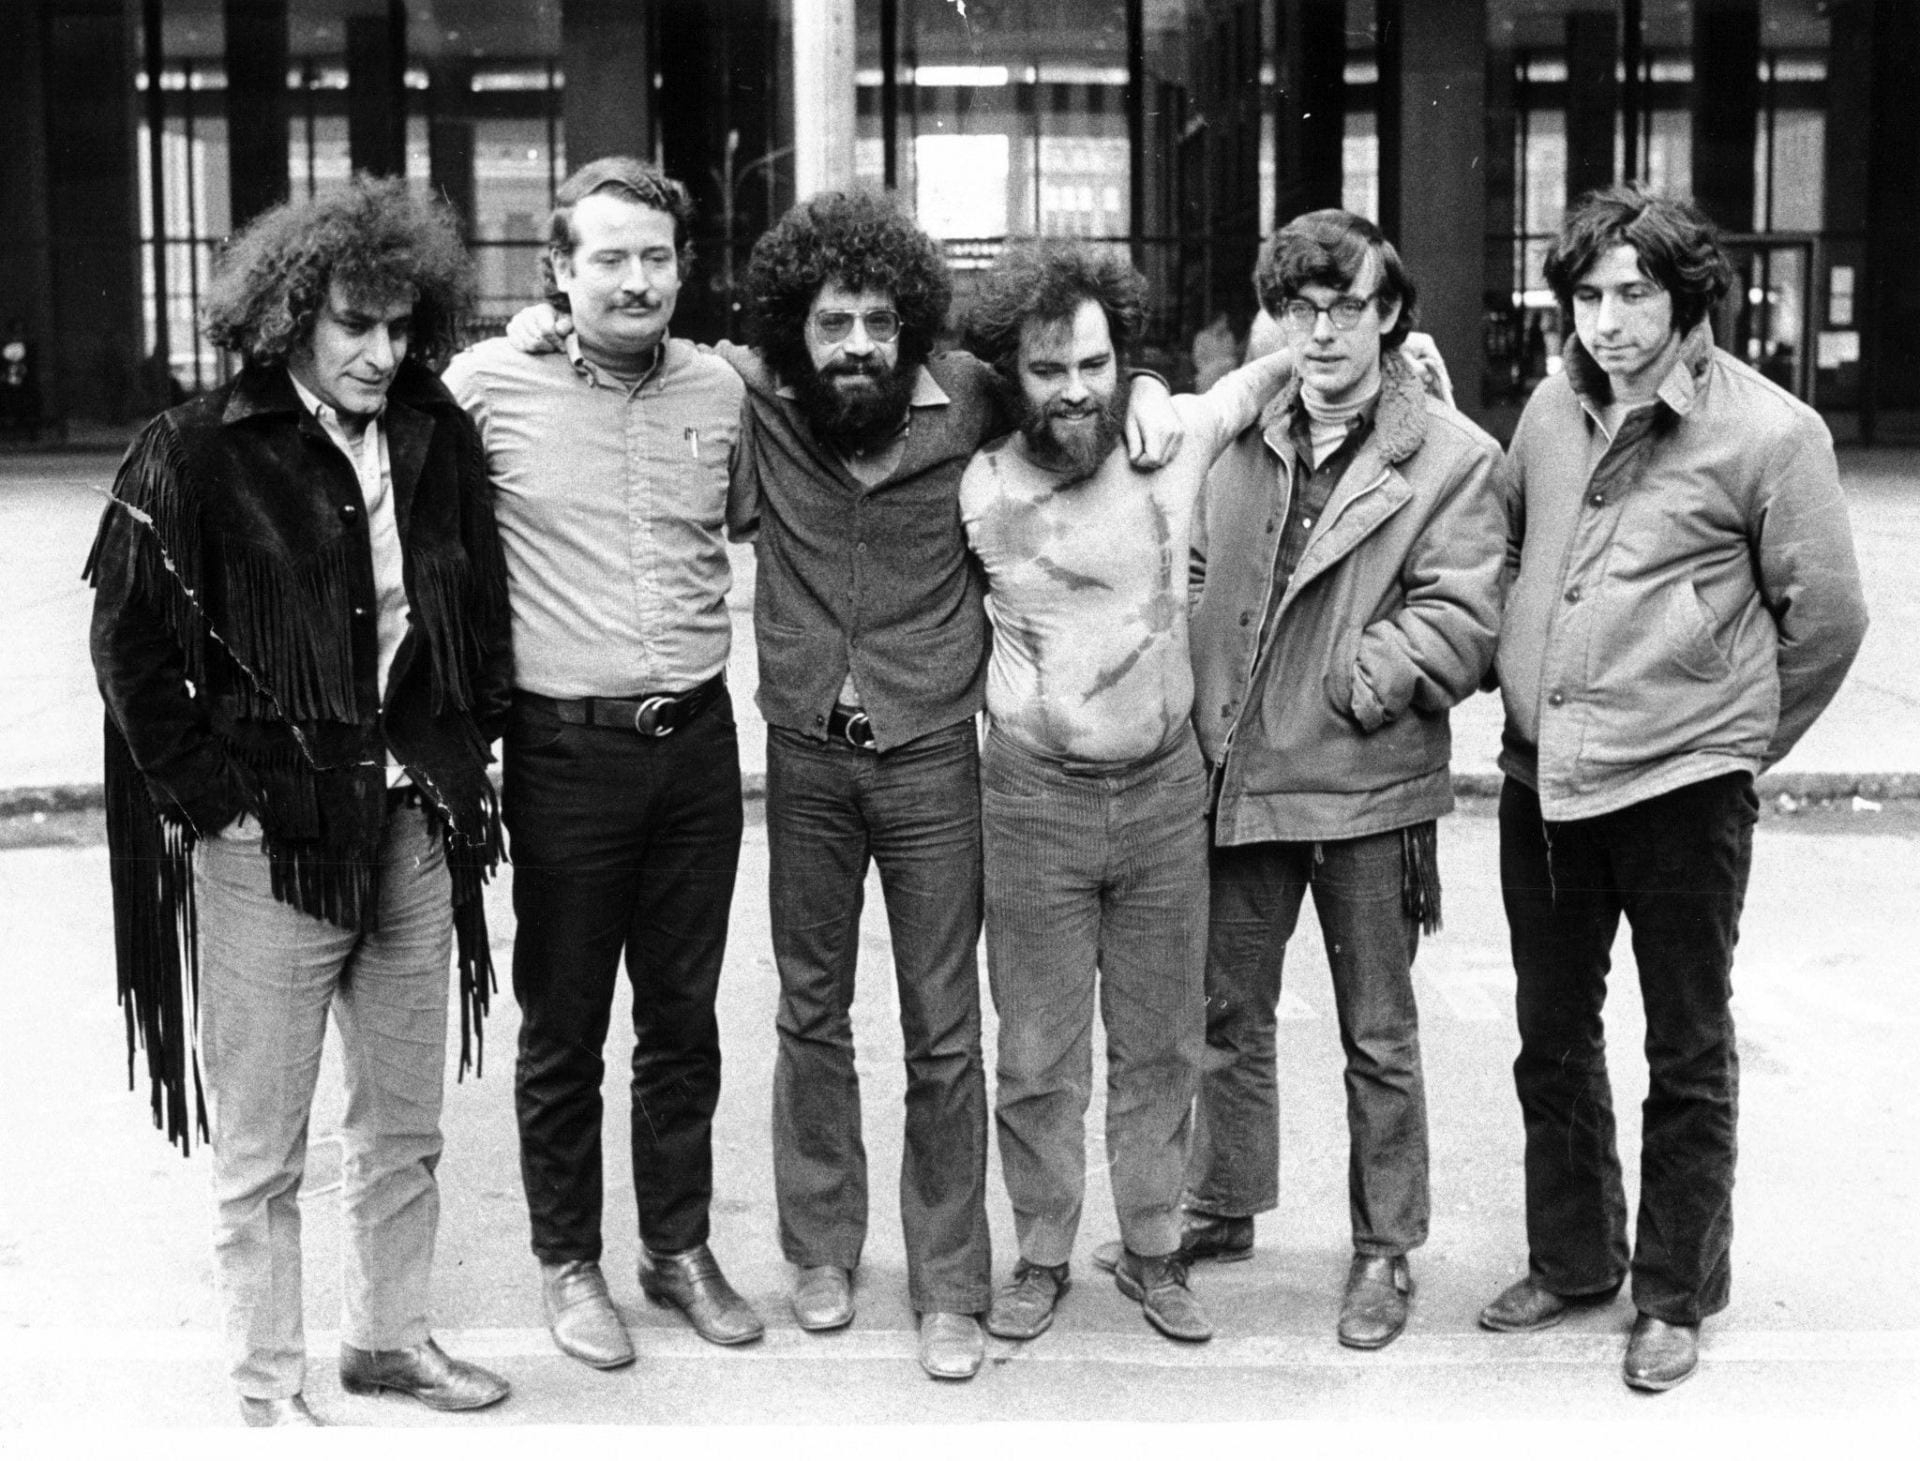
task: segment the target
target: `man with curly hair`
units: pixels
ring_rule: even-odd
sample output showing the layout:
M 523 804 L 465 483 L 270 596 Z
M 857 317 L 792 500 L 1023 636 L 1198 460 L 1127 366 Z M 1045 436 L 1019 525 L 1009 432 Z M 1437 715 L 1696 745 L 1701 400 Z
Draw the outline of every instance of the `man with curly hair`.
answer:
M 308 1126 L 329 1011 L 339 1028 L 348 1094 L 341 1129 L 345 1256 L 340 1380 L 351 1394 L 393 1390 L 445 1411 L 491 1406 L 509 1392 L 504 1379 L 440 1351 L 427 1327 L 451 952 L 459 945 L 463 1067 L 492 982 L 480 888 L 500 837 L 486 750 L 504 720 L 510 669 L 503 566 L 483 463 L 470 423 L 425 363 L 446 354 L 471 292 L 469 266 L 451 222 L 396 183 L 358 179 L 337 193 L 264 213 L 223 254 L 210 291 L 206 335 L 245 361 L 231 383 L 150 422 L 123 461 L 87 568 L 97 590 L 91 648 L 108 716 L 106 789 L 120 983 L 153 1078 L 155 1116 L 186 1147 L 188 1088 L 206 1093 L 198 1124 L 212 1144 L 216 1269 L 233 1381 L 248 1425 L 317 1425 L 304 1397 L 300 1216 Z
M 634 991 L 630 1138 L 640 1243 L 639 1284 L 651 1300 L 677 1308 L 707 1341 L 728 1346 L 758 1339 L 764 1324 L 724 1276 L 709 1247 L 713 1118 L 721 1089 L 721 1049 L 715 1010 L 743 825 L 737 736 L 724 672 L 731 646 L 724 512 L 744 388 L 732 367 L 668 333 L 688 261 L 692 201 L 685 187 L 646 162 L 616 155 L 585 164 L 558 189 L 545 262 L 548 291 L 567 303 L 574 327 L 564 352 L 524 353 L 497 339 L 456 357 L 446 379 L 481 431 L 495 487 L 509 576 L 517 675 L 505 743 L 504 811 L 515 865 L 513 987 L 523 1015 L 515 1087 L 524 1183 L 548 1326 L 562 1351 L 598 1369 L 630 1364 L 635 1354 L 601 1272 L 603 1050 L 621 961 Z
M 1831 436 L 1816 412 L 1714 345 L 1708 315 L 1735 277 L 1712 224 L 1693 204 L 1623 184 L 1588 196 L 1567 216 L 1544 269 L 1571 329 L 1563 371 L 1539 386 L 1523 414 L 1509 454 L 1509 588 L 1496 664 L 1506 711 L 1500 815 L 1502 884 L 1515 969 L 1520 1050 L 1513 1071 L 1524 1123 L 1528 1272 L 1481 1311 L 1481 1324 L 1497 1331 L 1535 1331 L 1609 1300 L 1629 1275 L 1636 1316 L 1622 1365 L 1627 1386 L 1663 1392 L 1694 1373 L 1700 1323 L 1729 1303 L 1738 1062 L 1730 1000 L 1732 958 L 1751 861 L 1756 775 L 1786 755 L 1835 695 L 1864 635 L 1866 616 Z M 1631 1252 L 1601 1018 L 1614 935 L 1626 917 L 1646 1016 L 1649 1087 L 1643 1115 L 1638 1223 Z
M 1187 545 L 1194 503 L 1209 467 L 1287 378 L 1292 357 L 1278 352 L 1228 375 L 1205 394 L 1173 398 L 1185 431 L 1178 455 L 1155 472 L 1134 471 L 1119 443 L 1127 391 L 1119 366 L 1144 321 L 1147 283 L 1123 256 L 1083 242 L 1043 241 L 1012 246 L 985 275 L 969 313 L 967 343 L 1019 394 L 1020 430 L 976 453 L 961 482 L 961 518 L 986 575 L 993 645 L 985 690 L 990 729 L 982 759 L 986 937 L 990 985 L 999 1017 L 995 1123 L 1020 1251 L 1012 1283 L 994 1298 L 986 1328 L 1001 1338 L 1031 1340 L 1050 1327 L 1067 1278 L 1085 1190 L 1084 1124 L 1091 1091 L 1091 1035 L 1096 991 L 1107 1036 L 1106 1148 L 1123 1245 L 1115 1281 L 1171 1339 L 1202 1341 L 1213 1333 L 1180 1261 L 1180 1206 L 1202 1037 L 1207 874 L 1206 774 L 1191 722 L 1193 687 L 1187 640 Z

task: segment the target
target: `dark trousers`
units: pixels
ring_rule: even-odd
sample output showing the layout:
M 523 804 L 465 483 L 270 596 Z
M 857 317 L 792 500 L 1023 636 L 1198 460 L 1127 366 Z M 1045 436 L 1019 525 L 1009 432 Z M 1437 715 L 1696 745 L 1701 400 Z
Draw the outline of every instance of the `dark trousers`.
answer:
M 1272 842 L 1214 849 L 1211 861 L 1211 909 L 1206 979 L 1208 1065 L 1202 1076 L 1188 1200 L 1196 1212 L 1248 1217 L 1278 1203 L 1279 1160 L 1276 1034 L 1284 955 L 1309 888 L 1327 948 L 1339 1031 L 1346 1058 L 1350 1218 L 1354 1251 L 1374 1255 L 1402 1255 L 1427 1240 L 1430 1212 L 1428 1131 L 1412 969 L 1420 932 L 1418 921 L 1403 908 L 1403 834 L 1394 832 L 1326 842 Z
M 983 771 L 987 951 L 990 983 L 999 1017 L 995 1114 L 1002 1165 L 1022 1259 L 1046 1266 L 1067 1263 L 1078 1231 L 1085 1186 L 1085 1121 L 1092 1089 L 1092 1028 L 1097 997 L 1106 1039 L 1106 1152 L 1120 1233 L 1129 1250 L 1155 1257 L 1178 1249 L 1192 1103 L 1203 1044 L 1207 876 L 1206 773 L 1193 733 L 1183 724 L 1184 735 L 1163 753 L 1126 766 L 1068 768 L 1018 747 L 997 731 L 989 738 Z
M 1704 781 L 1592 819 L 1545 823 L 1535 791 L 1509 777 L 1500 806 L 1502 883 L 1517 979 L 1516 1006 L 1522 1050 L 1513 1068 L 1525 1129 L 1527 1221 L 1532 1276 L 1543 1289 L 1566 1296 L 1611 1291 L 1629 1271 L 1625 1203 L 1601 1019 L 1612 946 L 1622 913 L 1627 917 L 1645 1010 L 1649 1093 L 1643 1108 L 1640 1203 L 1631 1263 L 1633 1301 L 1639 1310 L 1670 1323 L 1695 1324 L 1728 1304 L 1738 1078 L 1730 974 L 1759 804 L 1744 771 Z
M 516 920 L 512 983 L 522 1014 L 515 1092 L 534 1253 L 544 1260 L 596 1259 L 601 1255 L 603 1048 L 622 954 L 633 989 L 631 1140 L 640 1236 L 654 1252 L 677 1252 L 706 1241 L 711 1190 L 711 1123 L 720 1090 L 721 1059 L 715 1007 L 742 830 L 740 772 L 731 701 L 725 693 L 672 735 L 654 738 L 624 728 L 571 725 L 518 701 L 504 743 L 504 815 L 509 832 Z
M 987 1139 L 977 948 L 981 927 L 980 757 L 970 719 L 882 754 L 769 728 L 767 774 L 772 938 L 780 982 L 773 1115 L 774 1170 L 783 1252 L 794 1264 L 857 1267 L 866 1235 L 868 1188 L 851 1020 L 864 884 L 870 862 L 877 864 L 888 916 L 907 1070 L 905 1147 L 899 1188 L 911 1301 L 917 1311 L 978 1312 L 990 1299 L 990 1246 L 984 1207 Z

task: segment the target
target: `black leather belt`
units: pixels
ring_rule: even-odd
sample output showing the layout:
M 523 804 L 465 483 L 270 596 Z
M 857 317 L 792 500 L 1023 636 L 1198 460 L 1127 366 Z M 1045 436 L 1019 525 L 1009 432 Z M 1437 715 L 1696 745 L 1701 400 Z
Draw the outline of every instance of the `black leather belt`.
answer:
M 718 675 L 684 692 L 655 694 L 636 698 L 591 697 L 565 700 L 517 690 L 515 697 L 570 724 L 626 729 L 651 737 L 664 737 L 684 726 L 717 699 L 725 685 L 724 675 Z
M 863 708 L 836 705 L 830 715 L 828 722 L 828 739 L 841 741 L 857 749 L 875 750 L 876 740 L 870 718 Z

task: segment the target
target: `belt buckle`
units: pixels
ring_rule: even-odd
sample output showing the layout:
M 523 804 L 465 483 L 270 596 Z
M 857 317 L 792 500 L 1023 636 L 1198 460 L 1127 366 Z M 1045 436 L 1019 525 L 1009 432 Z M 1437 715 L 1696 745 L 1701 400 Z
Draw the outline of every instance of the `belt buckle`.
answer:
M 671 734 L 675 727 L 659 723 L 659 713 L 672 704 L 677 697 L 657 693 L 643 699 L 635 710 L 633 721 L 636 733 L 657 738 Z
M 875 737 L 872 731 L 870 717 L 863 709 L 845 718 L 842 730 L 842 737 L 848 745 L 856 749 L 871 749 L 875 743 Z

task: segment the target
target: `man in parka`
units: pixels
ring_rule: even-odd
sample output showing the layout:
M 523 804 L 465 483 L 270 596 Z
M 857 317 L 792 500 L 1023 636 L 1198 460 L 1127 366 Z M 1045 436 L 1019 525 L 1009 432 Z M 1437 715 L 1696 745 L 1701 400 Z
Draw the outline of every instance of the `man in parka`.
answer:
M 1730 1005 L 1732 955 L 1752 856 L 1756 774 L 1785 755 L 1835 695 L 1864 635 L 1866 616 L 1831 439 L 1818 414 L 1714 345 L 1707 314 L 1734 278 L 1711 223 L 1692 204 L 1621 186 L 1590 196 L 1568 217 L 1544 267 L 1572 329 L 1563 369 L 1532 395 L 1509 454 L 1511 582 L 1497 664 L 1507 718 L 1501 763 L 1501 875 L 1514 963 L 1521 1050 L 1513 1069 L 1525 1127 L 1528 1272 L 1481 1312 L 1487 1329 L 1530 1332 L 1613 1295 L 1629 1273 L 1636 1315 L 1622 1376 L 1636 1390 L 1665 1391 L 1694 1372 L 1700 1321 L 1728 1304 L 1738 1067 Z M 1630 1259 L 1601 1017 L 1612 944 L 1625 914 L 1646 1013 L 1649 1093 L 1644 1106 L 1638 1224 Z
M 1448 404 L 1430 397 L 1397 350 L 1410 325 L 1416 292 L 1393 247 L 1368 220 L 1332 208 L 1300 216 L 1265 243 L 1255 272 L 1256 291 L 1297 357 L 1297 379 L 1214 465 L 1193 544 L 1195 725 L 1213 779 L 1210 926 L 1206 974 L 1208 1063 L 1202 1078 L 1182 1246 L 1189 1258 L 1249 1257 L 1255 1216 L 1278 1203 L 1275 1037 L 1284 950 L 1309 887 L 1325 938 L 1346 1065 L 1353 1255 L 1337 1332 L 1342 1344 L 1367 1350 L 1387 1345 L 1404 1327 L 1413 1288 L 1406 1254 L 1427 1238 L 1429 1208 L 1426 1118 L 1411 967 L 1421 932 L 1440 926 L 1435 819 L 1451 810 L 1449 708 L 1477 688 L 1492 658 L 1499 615 L 1504 523 L 1494 441 Z

